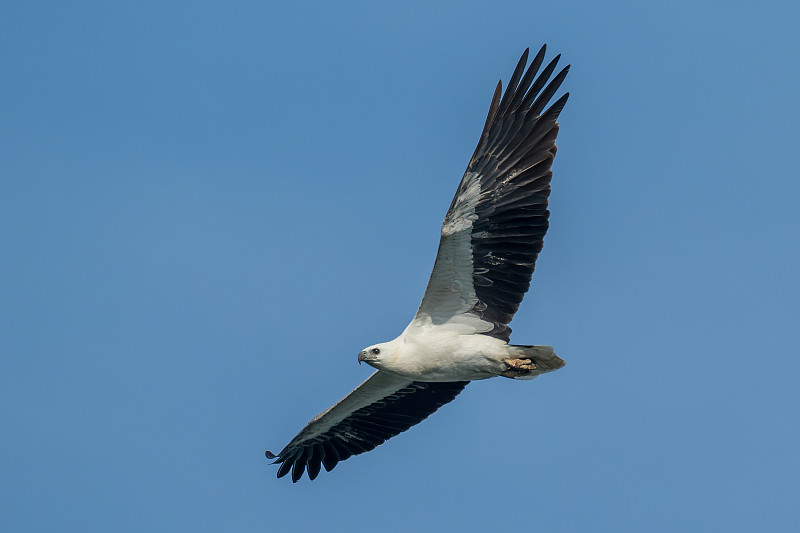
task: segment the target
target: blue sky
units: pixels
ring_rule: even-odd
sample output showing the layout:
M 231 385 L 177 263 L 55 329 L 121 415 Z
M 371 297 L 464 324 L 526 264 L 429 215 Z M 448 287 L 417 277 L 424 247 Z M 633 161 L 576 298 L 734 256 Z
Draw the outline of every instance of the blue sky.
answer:
M 0 19 L 0 280 L 0 498 L 2 531 L 461 531 L 796 531 L 800 443 L 797 409 L 800 230 L 798 158 L 798 6 L 788 2 L 608 2 L 380 3 L 142 2 L 126 5 L 80 2 L 8 2 Z M 512 341 L 553 345 L 569 365 L 530 383 L 498 379 L 471 384 L 457 400 L 407 433 L 308 482 L 277 481 L 262 452 L 280 449 L 306 422 L 369 375 L 355 357 L 364 346 L 394 338 L 410 320 L 422 295 L 437 247 L 439 226 L 478 137 L 496 81 L 508 78 L 522 50 L 546 44 L 573 66 L 564 86 L 572 95 L 563 113 L 551 197 L 551 225 L 529 294 L 513 323 Z

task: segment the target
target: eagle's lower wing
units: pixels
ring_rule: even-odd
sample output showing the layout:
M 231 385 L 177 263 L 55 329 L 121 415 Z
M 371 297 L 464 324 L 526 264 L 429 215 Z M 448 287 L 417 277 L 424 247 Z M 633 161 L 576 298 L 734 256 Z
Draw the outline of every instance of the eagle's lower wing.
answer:
M 569 71 L 568 65 L 548 83 L 560 56 L 556 56 L 536 78 L 546 50 L 543 46 L 525 72 L 528 50 L 523 54 L 501 99 L 501 82 L 497 86 L 481 137 L 443 223 L 440 244 L 431 278 L 412 326 L 448 324 L 467 328 L 466 332 L 485 333 L 509 341 L 509 323 L 528 289 L 548 225 L 551 167 L 556 151 L 557 119 L 568 98 L 568 92 L 543 111 Z
M 322 465 L 328 471 L 332 470 L 338 462 L 373 449 L 387 440 L 423 420 L 443 405 L 451 401 L 461 392 L 468 382 L 417 382 L 378 370 L 342 400 L 310 421 L 306 426 L 277 456 L 267 451 L 266 456 L 281 464 L 277 474 L 279 478 L 287 474 L 291 469 L 293 482 L 298 481 L 307 468 L 309 478 L 313 480 L 318 474 Z

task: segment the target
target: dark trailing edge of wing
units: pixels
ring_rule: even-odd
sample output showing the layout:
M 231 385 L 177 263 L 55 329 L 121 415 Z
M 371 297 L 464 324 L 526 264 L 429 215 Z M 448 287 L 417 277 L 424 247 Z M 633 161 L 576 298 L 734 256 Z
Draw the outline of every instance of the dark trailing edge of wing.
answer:
M 480 140 L 467 169 L 480 175 L 480 197 L 475 208 L 477 217 L 472 226 L 473 281 L 478 301 L 472 312 L 494 324 L 494 329 L 487 333 L 508 342 L 511 329 L 507 327 L 529 287 L 537 258 L 543 246 L 543 239 L 549 224 L 548 198 L 550 193 L 551 166 L 556 153 L 557 119 L 568 98 L 568 92 L 557 99 L 547 110 L 542 112 L 565 78 L 570 66 L 565 67 L 548 83 L 560 56 L 556 56 L 536 77 L 547 47 L 543 46 L 525 71 L 529 50 L 524 52 L 501 99 L 501 83 L 497 86 Z
M 323 466 L 328 471 L 332 470 L 339 462 L 373 449 L 387 440 L 419 423 L 445 404 L 453 400 L 464 388 L 468 381 L 455 382 L 413 382 L 398 391 L 354 412 L 322 434 L 287 446 L 277 456 L 267 450 L 266 457 L 281 465 L 278 470 L 277 477 L 283 477 L 291 471 L 292 482 L 297 482 L 306 470 L 310 479 L 315 479 Z

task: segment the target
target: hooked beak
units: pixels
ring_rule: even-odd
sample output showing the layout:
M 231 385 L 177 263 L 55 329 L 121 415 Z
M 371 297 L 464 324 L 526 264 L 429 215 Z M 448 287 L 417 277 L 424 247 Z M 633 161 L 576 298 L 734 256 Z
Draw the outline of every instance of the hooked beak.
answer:
M 376 355 L 371 354 L 369 350 L 364 350 L 359 353 L 358 358 L 359 364 L 364 362 L 374 367 L 374 363 L 377 359 Z

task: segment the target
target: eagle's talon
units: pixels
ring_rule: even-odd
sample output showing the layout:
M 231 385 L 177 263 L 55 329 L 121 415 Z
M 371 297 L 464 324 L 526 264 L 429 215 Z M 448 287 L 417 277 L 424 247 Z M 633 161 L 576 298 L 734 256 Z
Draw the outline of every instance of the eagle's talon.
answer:
M 535 370 L 536 366 L 532 359 L 512 358 L 504 360 L 505 364 L 509 367 L 509 370 L 513 369 L 516 370 Z
M 500 375 L 509 378 L 517 378 L 529 376 L 537 369 L 535 362 L 531 359 L 525 358 L 511 358 L 503 360 L 507 367 L 506 371 L 501 371 Z

